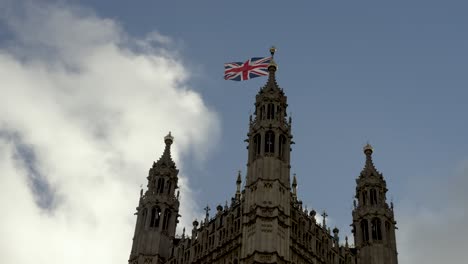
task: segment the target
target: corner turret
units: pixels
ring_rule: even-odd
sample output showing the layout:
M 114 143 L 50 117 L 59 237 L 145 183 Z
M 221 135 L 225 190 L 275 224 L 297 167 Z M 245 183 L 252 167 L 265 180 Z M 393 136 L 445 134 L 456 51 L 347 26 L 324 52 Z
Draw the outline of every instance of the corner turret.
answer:
M 153 163 L 152 167 L 149 171 L 147 189 L 143 196 L 143 189 L 140 193 L 140 199 L 136 214 L 137 220 L 131 253 L 129 260 L 130 264 L 158 263 L 163 262 L 170 257 L 171 249 L 171 243 L 174 238 L 179 215 L 179 201 L 175 192 L 177 188 L 178 174 L 175 163 L 172 159 L 171 154 L 171 148 L 174 138 L 170 132 L 164 139 L 165 144 L 165 149 L 162 155 L 158 161 Z
M 356 181 L 356 196 L 355 207 L 352 213 L 353 217 L 353 224 L 352 224 L 355 243 L 358 254 L 359 263 L 364 264 L 397 264 L 397 256 L 395 232 L 396 224 L 392 208 L 388 206 L 386 198 L 387 187 L 383 176 L 375 167 L 372 159 L 373 149 L 370 144 L 366 144 L 363 149 L 366 159 L 364 167 Z

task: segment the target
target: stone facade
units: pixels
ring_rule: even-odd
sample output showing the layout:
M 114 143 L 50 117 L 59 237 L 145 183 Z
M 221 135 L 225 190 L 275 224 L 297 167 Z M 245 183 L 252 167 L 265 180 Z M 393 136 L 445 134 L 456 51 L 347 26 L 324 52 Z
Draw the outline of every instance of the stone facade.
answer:
M 291 118 L 286 118 L 287 98 L 275 80 L 276 64 L 272 62 L 269 68 L 269 77 L 265 86 L 261 88 L 256 97 L 254 116 L 250 116 L 248 139 L 248 156 L 246 180 L 242 190 L 240 171 L 237 180 L 237 190 L 229 205 L 218 206 L 214 216 L 210 217 L 206 207 L 206 218 L 200 222 L 194 221 L 190 236 L 184 233 L 176 238 L 175 232 L 178 221 L 179 199 L 176 193 L 178 172 L 169 151 L 174 138 L 169 134 L 165 139 L 166 147 L 163 155 L 149 171 L 147 192 L 141 192 L 139 204 L 137 208 L 137 220 L 129 264 L 160 264 L 217 263 L 224 264 L 257 263 L 396 264 L 397 258 L 393 206 L 388 206 L 386 199 L 386 184 L 381 173 L 376 170 L 372 161 L 372 148 L 368 144 L 364 149 L 366 160 L 365 167 L 356 181 L 357 183 L 352 222 L 355 246 L 349 247 L 347 237 L 344 243 L 340 243 L 338 228 L 331 230 L 326 224 L 326 213 L 323 214 L 323 222 L 319 224 L 315 218 L 317 212 L 305 210 L 297 195 L 297 184 L 295 175 L 290 183 L 290 154 L 293 137 L 291 133 Z

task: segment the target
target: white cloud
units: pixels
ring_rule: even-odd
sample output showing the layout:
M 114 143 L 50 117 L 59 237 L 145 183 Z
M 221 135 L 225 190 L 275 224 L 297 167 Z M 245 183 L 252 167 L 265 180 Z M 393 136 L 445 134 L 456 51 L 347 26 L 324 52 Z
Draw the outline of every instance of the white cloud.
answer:
M 468 186 L 468 162 L 464 162 L 455 173 L 450 173 L 440 176 L 440 182 L 430 181 L 430 179 L 423 179 L 417 184 L 411 187 L 413 193 L 409 193 L 407 198 L 399 203 L 402 208 L 397 208 L 396 218 L 399 229 L 397 233 L 399 259 L 401 264 L 424 263 L 432 264 L 441 263 L 455 264 L 462 262 L 465 258 L 465 251 L 468 247 L 468 229 L 465 227 L 468 222 L 468 194 L 465 187 Z
M 152 161 L 158 159 L 164 147 L 163 138 L 170 129 L 175 137 L 173 156 L 180 168 L 180 155 L 218 138 L 219 128 L 216 114 L 206 108 L 201 97 L 187 86 L 189 73 L 176 53 L 158 45 L 170 43 L 170 38 L 154 32 L 145 40 L 132 38 L 126 34 L 114 20 L 100 18 L 88 10 L 63 6 L 23 4 L 20 13 L 14 8 L 0 14 L 12 32 L 14 38 L 0 49 L 0 78 L 2 82 L 0 90 L 0 206 L 4 212 L 0 225 L 0 252 L 4 263 L 125 263 L 129 255 L 135 220 L 134 211 L 138 201 L 139 185 L 146 184 L 146 176 Z M 192 219 L 193 193 L 188 187 L 188 178 L 182 178 L 182 225 L 190 226 Z M 146 49 L 133 49 L 144 42 Z

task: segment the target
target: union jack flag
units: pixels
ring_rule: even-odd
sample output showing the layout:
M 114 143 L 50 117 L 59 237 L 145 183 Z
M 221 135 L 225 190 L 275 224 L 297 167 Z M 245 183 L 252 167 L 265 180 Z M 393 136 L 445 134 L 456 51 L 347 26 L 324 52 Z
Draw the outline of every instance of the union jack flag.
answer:
M 268 67 L 272 57 L 256 57 L 250 59 L 243 63 L 241 62 L 237 62 L 225 63 L 224 66 L 225 67 L 224 78 L 226 80 L 232 80 L 236 81 L 247 80 L 255 77 L 264 76 L 268 75 Z

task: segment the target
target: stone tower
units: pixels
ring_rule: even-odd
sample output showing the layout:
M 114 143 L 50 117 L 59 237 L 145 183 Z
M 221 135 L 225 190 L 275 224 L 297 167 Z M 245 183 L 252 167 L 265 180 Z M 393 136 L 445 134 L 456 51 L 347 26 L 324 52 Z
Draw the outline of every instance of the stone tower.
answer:
M 172 158 L 170 149 L 173 142 L 173 138 L 170 133 L 164 138 L 166 146 L 163 154 L 159 160 L 153 164 L 152 168 L 149 170 L 147 190 L 143 196 L 143 189 L 140 193 L 139 205 L 136 209 L 137 220 L 131 253 L 129 259 L 129 263 L 134 264 L 154 264 L 165 263 L 171 254 L 172 244 L 175 234 L 179 208 L 179 201 L 175 194 L 178 180 L 178 171 Z
M 372 148 L 369 144 L 364 147 L 366 158 L 365 166 L 357 180 L 356 195 L 353 213 L 353 229 L 355 244 L 350 246 L 347 236 L 341 243 L 338 227 L 332 228 L 326 221 L 327 213 L 323 211 L 321 224 L 319 223 L 314 209 L 310 209 L 301 201 L 296 174 L 290 179 L 292 137 L 291 130 L 291 117 L 287 118 L 287 97 L 276 81 L 277 66 L 273 59 L 275 49 L 271 48 L 272 57 L 268 66 L 268 80 L 255 97 L 255 111 L 249 122 L 249 131 L 246 138 L 248 152 L 245 183 L 242 189 L 241 171 L 237 174 L 235 190 L 224 204 L 218 203 L 214 214 L 210 216 L 208 204 L 205 210 L 205 217 L 199 221 L 195 219 L 191 231 L 185 232 L 185 227 L 181 236 L 175 236 L 179 205 L 178 196 L 174 194 L 177 187 L 178 171 L 170 154 L 170 149 L 173 139 L 170 134 L 165 138 L 166 148 L 160 160 L 153 164 L 148 177 L 148 189 L 145 193 L 141 190 L 139 206 L 137 208 L 137 220 L 129 264 L 244 264 L 267 263 L 296 264 L 397 264 L 397 257 L 393 208 L 386 203 L 386 183 L 381 173 L 377 171 L 372 162 Z
M 364 168 L 356 181 L 356 195 L 357 203 L 352 213 L 353 217 L 353 230 L 357 252 L 357 264 L 397 264 L 397 254 L 395 233 L 396 223 L 394 219 L 393 204 L 389 206 L 386 199 L 386 194 L 387 190 L 385 181 L 382 174 L 378 172 L 373 163 L 372 158 L 373 148 L 368 144 L 364 147 L 364 151 L 366 158 L 366 162 Z
M 289 263 L 290 227 L 290 162 L 291 126 L 286 117 L 287 99 L 282 89 L 278 85 L 275 78 L 277 66 L 272 59 L 268 68 L 269 77 L 265 86 L 261 88 L 256 97 L 254 118 L 250 117 L 250 122 L 248 135 L 248 153 L 247 172 L 245 188 L 245 203 L 243 207 L 243 221 L 241 263 Z M 274 55 L 274 47 L 270 52 Z

